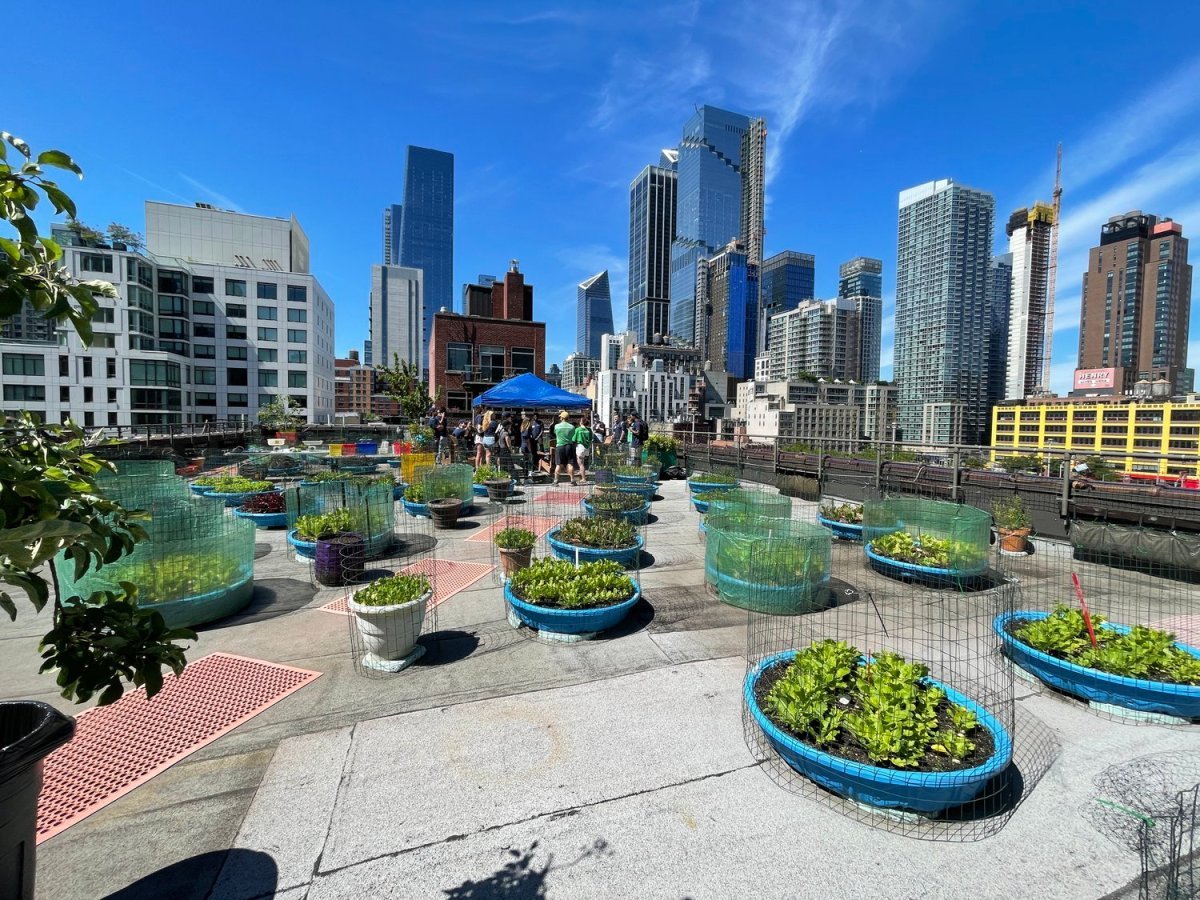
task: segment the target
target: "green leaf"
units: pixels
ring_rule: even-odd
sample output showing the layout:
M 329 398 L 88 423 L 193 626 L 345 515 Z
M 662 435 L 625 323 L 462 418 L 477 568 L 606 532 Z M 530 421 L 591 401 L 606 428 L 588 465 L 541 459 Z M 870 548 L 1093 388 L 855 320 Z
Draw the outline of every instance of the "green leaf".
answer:
M 11 145 L 27 158 L 31 158 L 31 152 L 27 144 L 19 138 L 7 132 L 0 132 L 0 139 Z
M 72 199 L 64 192 L 55 185 L 44 181 L 41 186 L 58 213 L 64 213 L 73 218 L 76 214 L 76 207 Z
M 21 258 L 21 254 L 19 245 L 10 239 L 4 238 L 0 238 L 0 250 L 2 250 L 15 261 L 19 262 Z
M 47 150 L 40 153 L 37 158 L 37 164 L 45 166 L 53 166 L 71 171 L 82 177 L 82 170 L 67 153 L 57 150 Z

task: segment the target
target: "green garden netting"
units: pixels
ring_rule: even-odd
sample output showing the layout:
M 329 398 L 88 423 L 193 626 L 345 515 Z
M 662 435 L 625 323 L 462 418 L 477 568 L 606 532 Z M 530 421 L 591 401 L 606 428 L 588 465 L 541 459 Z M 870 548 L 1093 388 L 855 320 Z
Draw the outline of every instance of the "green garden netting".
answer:
M 106 482 L 118 479 L 124 476 L 143 476 L 147 475 L 164 476 L 175 476 L 175 463 L 168 459 L 153 459 L 151 460 L 120 460 L 114 461 L 116 472 L 107 469 L 101 470 L 97 477 L 98 482 Z
M 166 472 L 161 471 L 163 467 L 160 461 L 122 461 L 117 463 L 117 473 L 103 469 L 97 476 L 97 484 L 101 493 L 128 509 L 136 509 L 152 511 L 164 503 L 170 505 L 190 497 L 191 493 L 185 480 L 175 475 L 170 463 L 166 464 Z
M 725 491 L 715 491 L 709 502 L 708 512 L 710 516 L 728 513 L 740 513 L 764 519 L 790 519 L 792 515 L 792 502 L 790 498 L 777 492 L 754 486 L 743 485 L 737 488 Z
M 723 602 L 753 611 L 781 615 L 792 615 L 811 611 L 825 604 L 831 565 L 831 534 L 825 529 L 812 523 L 761 517 L 744 512 L 726 512 L 708 515 L 705 566 L 706 580 Z
M 461 499 L 464 511 L 474 503 L 473 483 L 474 471 L 471 466 L 463 464 L 451 464 L 426 470 L 418 476 L 418 483 L 423 487 L 425 502 L 440 499 Z
M 338 509 L 348 509 L 354 520 L 354 531 L 363 535 L 366 555 L 371 558 L 384 554 L 392 547 L 395 518 L 394 485 L 391 476 L 382 478 L 362 477 L 315 483 L 303 483 L 284 491 L 289 530 L 295 527 L 296 521 L 300 516 L 325 514 Z
M 865 502 L 863 524 L 864 545 L 869 555 L 891 545 L 891 535 L 910 535 L 917 547 L 927 551 L 934 550 L 942 554 L 944 565 L 916 559 L 903 559 L 886 552 L 881 554 L 904 564 L 947 570 L 953 573 L 978 573 L 987 567 L 991 530 L 991 514 L 971 506 L 949 502 L 905 497 L 894 497 Z

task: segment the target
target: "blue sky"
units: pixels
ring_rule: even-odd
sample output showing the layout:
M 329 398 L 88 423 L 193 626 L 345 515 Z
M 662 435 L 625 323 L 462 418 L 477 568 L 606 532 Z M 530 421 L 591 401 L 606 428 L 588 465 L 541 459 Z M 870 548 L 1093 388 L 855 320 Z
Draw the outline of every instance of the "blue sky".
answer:
M 942 176 L 995 193 L 998 249 L 1004 249 L 1003 223 L 1012 209 L 1051 195 L 1055 143 L 1064 142 L 1064 197 L 1054 364 L 1056 388 L 1066 389 L 1075 362 L 1080 284 L 1087 251 L 1106 217 L 1135 208 L 1178 219 L 1188 237 L 1200 233 L 1200 7 L 1189 3 L 1151 7 L 1125 2 L 739 2 L 515 4 L 448 3 L 133 3 L 41 5 L 8 48 L 9 89 L 1 125 L 39 148 L 64 148 L 85 167 L 87 179 L 72 187 L 85 222 L 143 227 L 143 200 L 203 201 L 265 215 L 296 215 L 311 238 L 314 271 L 336 301 L 338 352 L 362 345 L 371 265 L 379 259 L 381 210 L 401 198 L 403 147 L 411 143 L 456 153 L 456 282 L 503 270 L 514 257 L 535 287 L 535 314 L 548 322 L 548 360 L 559 360 L 573 349 L 575 284 L 603 268 L 610 269 L 618 328 L 625 319 L 629 180 L 675 142 L 692 107 L 706 102 L 768 119 L 768 254 L 789 248 L 816 254 L 818 296 L 835 294 L 838 262 L 860 254 L 884 259 L 888 319 L 884 336 L 884 374 L 890 373 L 897 192 Z M 1191 364 L 1200 366 L 1200 314 L 1192 315 Z

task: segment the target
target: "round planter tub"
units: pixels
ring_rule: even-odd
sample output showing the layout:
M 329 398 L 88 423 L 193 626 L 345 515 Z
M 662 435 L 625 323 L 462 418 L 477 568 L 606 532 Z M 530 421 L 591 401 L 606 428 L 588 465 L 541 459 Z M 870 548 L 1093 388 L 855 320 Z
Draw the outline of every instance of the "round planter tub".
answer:
M 223 501 L 226 507 L 236 507 L 240 506 L 249 498 L 264 493 L 269 493 L 276 492 L 272 489 L 268 489 L 261 491 L 247 492 L 241 493 L 220 493 L 210 490 L 202 495 L 210 499 Z
M 922 566 L 895 560 L 877 553 L 873 549 L 870 542 L 863 547 L 872 567 L 883 574 L 902 580 L 911 580 L 930 585 L 955 585 L 979 576 L 987 571 L 987 562 L 973 569 L 963 570 Z
M 847 523 L 835 520 L 828 519 L 818 514 L 817 520 L 819 524 L 829 529 L 835 538 L 851 541 L 861 542 L 863 538 L 863 528 L 862 524 Z
M 405 510 L 411 517 L 419 517 L 430 518 L 430 513 L 428 507 L 425 503 L 417 503 L 406 499 L 402 499 Z
M 646 475 L 626 475 L 614 474 L 615 484 L 622 485 L 644 485 L 650 482 L 652 476 Z
M 733 483 L 719 483 L 696 481 L 690 479 L 686 482 L 690 493 L 703 493 L 709 491 L 715 491 L 732 490 L 740 486 L 740 481 L 735 480 Z
M 273 513 L 262 513 L 246 512 L 240 509 L 234 509 L 234 515 L 239 518 L 250 520 L 259 528 L 270 528 L 285 527 L 287 524 L 287 512 Z
M 505 584 L 504 592 L 506 601 L 513 612 L 524 624 L 540 631 L 563 634 L 588 634 L 608 630 L 621 623 L 640 598 L 640 586 L 634 580 L 634 593 L 629 599 L 613 606 L 573 610 L 559 609 L 534 605 L 519 599 L 512 593 L 511 582 Z
M 207 494 L 211 488 L 207 485 L 201 485 L 190 482 L 189 487 L 190 491 L 194 494 L 200 496 Z
M 162 615 L 169 628 L 191 627 L 222 619 L 242 610 L 250 603 L 253 593 L 253 575 L 236 584 L 196 596 L 155 603 L 145 602 L 139 604 L 143 609 L 157 611 Z
M 626 522 L 636 525 L 645 525 L 651 504 L 646 500 L 639 509 L 621 511 L 617 515 Z M 597 511 L 588 500 L 581 500 L 581 506 L 587 516 L 595 518 L 606 518 L 609 514 Z
M 1188 719 L 1200 719 L 1200 686 L 1157 682 L 1116 675 L 1088 668 L 1060 659 L 1028 646 L 1006 630 L 1008 623 L 1015 620 L 1040 620 L 1049 616 L 1046 612 L 1017 611 L 1001 614 L 994 619 L 993 628 L 1001 640 L 1004 652 L 1019 666 L 1052 687 L 1079 698 L 1145 712 L 1155 712 Z M 1177 641 L 1174 646 L 1200 659 L 1200 650 Z M 1122 633 L 1130 631 L 1128 626 L 1106 623 L 1106 627 Z
M 777 727 L 759 708 L 755 695 L 755 686 L 762 672 L 777 662 L 791 660 L 796 655 L 793 649 L 763 659 L 745 679 L 743 700 L 768 741 L 778 754 L 792 769 L 837 794 L 874 807 L 904 809 L 926 814 L 936 814 L 973 800 L 989 781 L 1004 772 L 1011 760 L 1012 742 L 1008 732 L 994 716 L 980 705 L 943 683 L 927 678 L 924 683 L 944 691 L 949 701 L 965 707 L 975 714 L 979 724 L 991 733 L 995 750 L 988 760 L 975 767 L 947 772 L 918 772 L 889 769 L 853 761 L 828 753 L 795 738 Z
M 292 529 L 287 532 L 286 539 L 293 548 L 298 558 L 309 560 L 314 560 L 316 552 L 316 542 L 303 541 L 298 538 L 296 529 Z
M 758 584 L 726 574 L 706 565 L 706 578 L 716 587 L 720 600 L 729 605 L 756 612 L 779 615 L 793 615 L 811 612 L 821 608 L 824 590 L 829 580 L 828 572 L 815 584 L 773 585 Z
M 696 511 L 703 515 L 708 513 L 710 504 L 709 501 L 699 500 L 694 495 L 691 499 L 692 504 Z
M 554 536 L 561 529 L 557 526 L 547 534 L 547 540 L 555 556 L 561 559 L 581 562 L 594 562 L 604 560 L 611 560 L 627 567 L 635 562 L 644 546 L 644 538 L 640 535 L 635 535 L 636 543 L 633 547 L 621 549 L 604 549 L 577 547 L 559 540 Z
M 629 483 L 619 483 L 614 486 L 614 489 L 623 492 L 637 494 L 641 496 L 647 502 L 651 501 L 656 493 L 658 488 L 658 483 L 652 483 L 648 484 L 642 483 L 635 484 Z

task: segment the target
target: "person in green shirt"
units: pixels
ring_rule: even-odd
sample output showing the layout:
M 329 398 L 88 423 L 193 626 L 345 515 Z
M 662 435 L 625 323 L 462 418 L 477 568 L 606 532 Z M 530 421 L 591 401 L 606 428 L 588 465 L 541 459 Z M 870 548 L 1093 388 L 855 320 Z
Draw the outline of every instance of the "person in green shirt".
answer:
M 594 438 L 590 426 L 589 418 L 585 415 L 573 434 L 580 485 L 586 481 L 586 464 L 591 452 L 591 447 Z
M 576 428 L 569 422 L 569 414 L 564 410 L 559 412 L 559 419 L 553 428 L 553 433 L 555 441 L 554 456 L 555 466 L 551 473 L 553 482 L 557 482 L 560 476 L 565 474 L 572 478 L 576 459 L 573 440 Z

